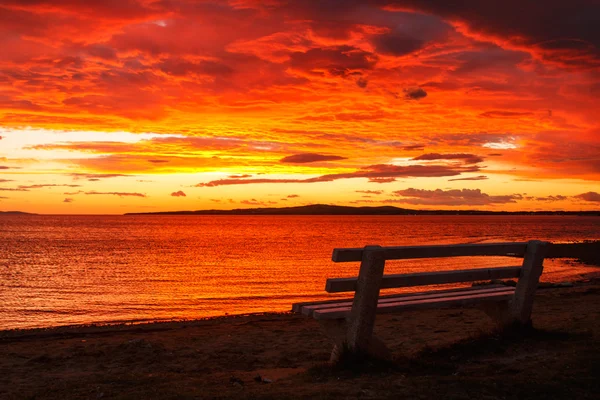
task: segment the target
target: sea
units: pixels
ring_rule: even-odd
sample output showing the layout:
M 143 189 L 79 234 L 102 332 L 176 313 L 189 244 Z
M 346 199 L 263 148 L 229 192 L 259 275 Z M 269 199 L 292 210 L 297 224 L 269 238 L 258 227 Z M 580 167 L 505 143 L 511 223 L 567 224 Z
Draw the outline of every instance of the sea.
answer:
M 434 216 L 212 216 L 127 215 L 123 216 L 0 215 L 0 330 L 53 327 L 66 325 L 132 323 L 191 319 L 252 313 L 290 311 L 293 302 L 334 297 L 323 291 L 327 277 L 349 277 L 357 275 L 359 263 L 333 263 L 331 257 L 333 248 L 361 247 L 376 244 L 385 246 L 526 241 L 536 239 L 560 243 L 600 239 L 600 216 L 521 215 L 467 216 L 462 215 Z M 506 257 L 458 257 L 394 261 L 386 263 L 386 273 L 396 273 L 520 265 L 521 259 Z M 559 282 L 576 280 L 599 272 L 600 268 L 565 259 L 545 261 L 542 281 Z

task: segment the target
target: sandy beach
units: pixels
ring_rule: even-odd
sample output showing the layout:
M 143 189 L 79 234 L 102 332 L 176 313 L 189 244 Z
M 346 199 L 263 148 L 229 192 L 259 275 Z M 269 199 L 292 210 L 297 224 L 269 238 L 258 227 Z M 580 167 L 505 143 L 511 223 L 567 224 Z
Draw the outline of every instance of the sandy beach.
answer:
M 492 322 L 480 311 L 475 309 L 440 309 L 378 316 L 376 332 L 390 347 L 395 355 L 392 363 L 363 365 L 351 370 L 331 367 L 326 363 L 332 346 L 313 319 L 285 313 L 225 317 L 198 321 L 109 326 L 67 327 L 41 330 L 5 331 L 0 334 L 0 398 L 5 399 L 210 399 L 358 398 L 363 399 L 404 398 L 501 399 L 520 398 L 598 398 L 600 383 L 596 374 L 600 369 L 600 280 L 594 279 L 570 287 L 538 289 L 533 314 L 535 330 L 524 336 L 510 337 L 494 334 Z

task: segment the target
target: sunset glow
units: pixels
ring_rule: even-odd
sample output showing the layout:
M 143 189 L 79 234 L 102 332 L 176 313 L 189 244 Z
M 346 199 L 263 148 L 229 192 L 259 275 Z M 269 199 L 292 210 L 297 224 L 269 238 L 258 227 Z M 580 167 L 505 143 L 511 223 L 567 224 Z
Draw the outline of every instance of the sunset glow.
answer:
M 600 4 L 590 0 L 536 2 L 506 1 L 501 8 L 476 0 L 453 5 L 445 1 L 360 1 L 210 0 L 31 1 L 7 0 L 0 8 L 0 209 L 63 214 L 119 214 L 124 212 L 294 206 L 319 203 L 370 206 L 388 205 L 419 209 L 539 210 L 598 210 L 600 205 L 600 31 L 592 15 L 600 15 Z

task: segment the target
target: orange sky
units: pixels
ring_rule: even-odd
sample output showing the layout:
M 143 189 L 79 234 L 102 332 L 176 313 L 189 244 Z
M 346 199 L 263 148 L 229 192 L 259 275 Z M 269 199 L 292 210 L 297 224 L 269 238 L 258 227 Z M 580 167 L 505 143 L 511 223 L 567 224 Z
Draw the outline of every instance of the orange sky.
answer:
M 598 210 L 600 202 L 600 29 L 594 16 L 600 15 L 600 3 L 592 0 L 486 2 L 471 0 L 452 5 L 447 1 L 267 0 L 196 1 L 186 0 L 128 0 L 88 2 L 72 0 L 4 0 L 0 6 L 0 209 L 47 213 L 113 213 L 214 208 L 275 207 L 322 203 L 350 205 L 392 205 L 409 208 L 512 210 Z

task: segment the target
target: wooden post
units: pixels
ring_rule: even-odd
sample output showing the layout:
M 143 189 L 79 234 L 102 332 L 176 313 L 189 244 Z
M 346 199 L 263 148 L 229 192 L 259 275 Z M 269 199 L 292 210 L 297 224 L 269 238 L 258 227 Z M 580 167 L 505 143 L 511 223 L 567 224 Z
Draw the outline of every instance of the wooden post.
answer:
M 543 270 L 543 262 L 549 243 L 541 241 L 534 240 L 528 242 L 519 279 L 516 288 L 512 305 L 513 322 L 522 325 L 529 325 L 531 322 L 531 316 L 535 292 L 537 288 L 540 276 Z
M 368 353 L 374 326 L 380 289 L 385 263 L 381 249 L 381 246 L 366 246 L 364 249 L 353 303 L 348 322 L 347 342 L 349 350 L 354 353 Z

